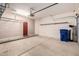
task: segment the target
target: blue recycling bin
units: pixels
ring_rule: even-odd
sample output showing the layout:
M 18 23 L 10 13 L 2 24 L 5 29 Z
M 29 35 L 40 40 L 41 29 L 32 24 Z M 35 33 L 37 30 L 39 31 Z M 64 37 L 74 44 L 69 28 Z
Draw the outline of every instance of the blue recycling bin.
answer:
M 70 31 L 67 29 L 60 29 L 60 37 L 61 41 L 66 41 L 67 43 L 70 39 Z

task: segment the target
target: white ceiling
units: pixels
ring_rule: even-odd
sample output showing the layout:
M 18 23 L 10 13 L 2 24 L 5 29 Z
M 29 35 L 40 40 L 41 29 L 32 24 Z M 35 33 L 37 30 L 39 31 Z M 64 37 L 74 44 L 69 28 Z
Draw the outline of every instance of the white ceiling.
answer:
M 79 4 L 77 3 L 60 3 L 58 4 L 53 6 L 49 8 L 39 12 L 35 14 L 35 19 L 40 18 L 42 18 L 46 16 L 52 15 L 56 15 L 62 13 L 70 12 L 75 10 L 75 9 L 79 8 Z M 29 9 L 32 8 L 35 10 L 33 12 L 37 11 L 52 4 L 54 3 L 14 3 L 12 4 L 11 2 L 10 7 L 10 8 L 17 9 L 21 9 L 29 12 Z
M 9 7 L 15 9 L 19 9 L 26 10 L 26 11 L 30 9 L 31 8 L 35 9 L 33 11 L 33 12 L 43 8 L 52 4 L 53 3 L 11 3 Z

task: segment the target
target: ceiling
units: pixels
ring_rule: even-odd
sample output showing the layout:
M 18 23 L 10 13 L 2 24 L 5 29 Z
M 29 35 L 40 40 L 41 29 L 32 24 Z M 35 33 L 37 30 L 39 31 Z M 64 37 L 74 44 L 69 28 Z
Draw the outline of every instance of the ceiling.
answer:
M 19 8 L 17 9 L 28 10 L 31 8 L 35 9 L 33 10 L 36 11 L 43 8 L 52 4 L 54 3 L 10 3 L 10 6 L 8 7 L 16 9 Z
M 34 18 L 37 19 L 45 17 L 51 15 L 55 15 L 63 13 L 69 12 L 73 11 L 72 12 L 78 8 L 79 8 L 79 3 L 60 3 L 58 4 L 53 6 L 49 8 L 39 12 L 35 14 Z M 24 11 L 30 12 L 29 10 L 31 9 L 29 8 L 33 8 L 35 10 L 31 11 L 34 12 L 46 7 L 54 3 L 10 3 L 10 6 L 9 7 L 13 9 L 17 9 L 26 10 Z

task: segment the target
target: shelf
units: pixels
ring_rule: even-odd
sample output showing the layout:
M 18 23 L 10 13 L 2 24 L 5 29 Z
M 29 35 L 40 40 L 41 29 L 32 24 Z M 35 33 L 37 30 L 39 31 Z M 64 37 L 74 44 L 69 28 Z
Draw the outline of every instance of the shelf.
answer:
M 60 22 L 56 23 L 50 23 L 44 24 L 40 24 L 41 26 L 44 25 L 51 25 L 62 24 L 67 24 L 69 22 Z

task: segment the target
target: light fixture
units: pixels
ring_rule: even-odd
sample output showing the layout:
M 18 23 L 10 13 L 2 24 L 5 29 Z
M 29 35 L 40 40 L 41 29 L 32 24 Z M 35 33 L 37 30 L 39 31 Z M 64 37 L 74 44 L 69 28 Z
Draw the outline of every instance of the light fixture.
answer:
M 16 9 L 16 12 L 14 13 L 24 16 L 28 17 L 26 16 L 30 15 L 29 11 L 22 10 L 20 9 Z
M 79 16 L 79 8 L 77 9 L 76 9 L 73 11 L 76 17 Z

